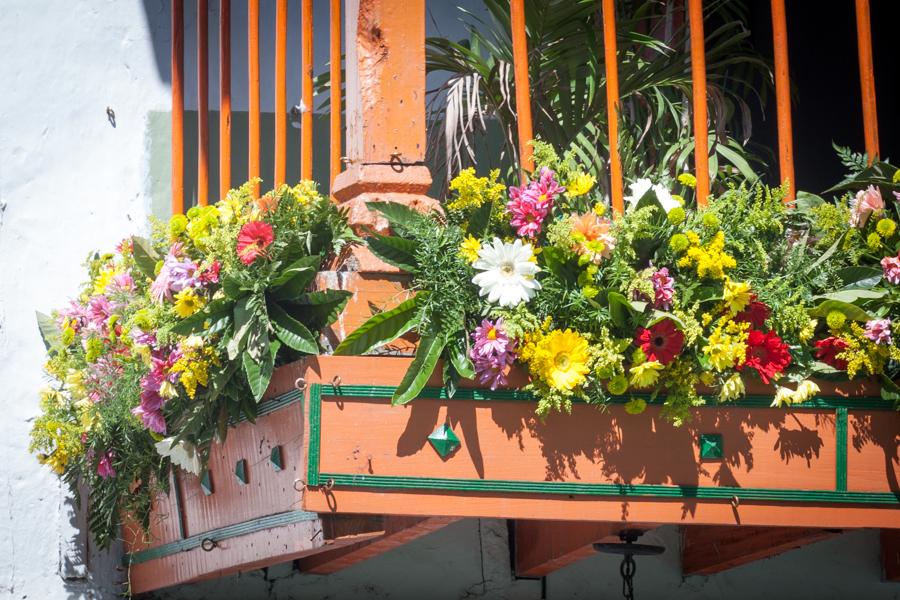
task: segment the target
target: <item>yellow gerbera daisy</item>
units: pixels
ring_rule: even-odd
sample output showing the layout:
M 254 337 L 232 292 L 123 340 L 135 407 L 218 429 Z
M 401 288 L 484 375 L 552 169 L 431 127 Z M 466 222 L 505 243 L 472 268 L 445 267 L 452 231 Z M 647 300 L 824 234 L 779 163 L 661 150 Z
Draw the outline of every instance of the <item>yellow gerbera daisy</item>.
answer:
M 202 308 L 205 304 L 204 299 L 196 294 L 193 288 L 186 288 L 175 295 L 175 301 L 174 310 L 179 317 L 184 318 L 191 316 Z
M 459 254 L 470 263 L 472 263 L 478 260 L 478 254 L 481 249 L 481 241 L 471 235 L 468 235 L 463 241 L 460 246 Z
M 660 372 L 664 367 L 659 361 L 647 361 L 640 364 L 634 365 L 630 368 L 631 382 L 632 386 L 639 389 L 645 389 L 655 384 L 659 377 Z
M 593 187 L 596 182 L 596 178 L 591 174 L 579 172 L 570 179 L 567 186 L 567 192 L 570 197 L 577 197 L 588 193 Z
M 590 369 L 588 365 L 589 360 L 588 343 L 586 339 L 577 332 L 567 329 L 563 331 L 555 330 L 542 337 L 535 352 L 535 363 L 539 376 L 552 388 L 563 391 L 570 391 L 583 384 Z

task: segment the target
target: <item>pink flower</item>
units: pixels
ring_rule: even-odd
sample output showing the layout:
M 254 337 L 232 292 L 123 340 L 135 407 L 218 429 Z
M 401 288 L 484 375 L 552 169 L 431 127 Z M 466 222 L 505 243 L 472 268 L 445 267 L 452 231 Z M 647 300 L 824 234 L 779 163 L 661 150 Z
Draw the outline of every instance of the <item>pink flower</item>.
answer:
M 653 285 L 655 297 L 654 298 L 654 308 L 661 310 L 668 310 L 672 307 L 674 295 L 674 279 L 670 276 L 667 268 L 663 267 L 651 275 L 651 281 Z
M 485 318 L 482 323 L 473 333 L 474 345 L 470 352 L 478 380 L 481 384 L 489 384 L 492 390 L 507 383 L 506 375 L 508 369 L 515 360 L 514 341 L 509 340 L 508 334 L 502 329 L 502 319 L 492 323 Z
M 556 196 L 564 190 L 555 179 L 555 173 L 549 169 L 543 168 L 537 181 L 533 181 L 524 188 L 510 187 L 510 200 L 507 204 L 507 210 L 512 216 L 510 223 L 516 229 L 518 237 L 533 238 L 541 231 L 543 221 L 549 214 Z
M 165 419 L 161 411 L 149 411 L 145 410 L 140 406 L 134 408 L 131 412 L 135 415 L 140 417 L 144 426 L 151 431 L 160 434 L 166 434 L 166 424 Z
M 479 327 L 477 327 L 473 335 L 474 343 L 473 351 L 482 356 L 488 356 L 492 354 L 496 354 L 505 353 L 510 342 L 507 334 L 502 327 L 503 323 L 502 319 L 498 319 L 494 324 L 489 319 L 484 319 Z
M 98 463 L 97 470 L 98 475 L 103 479 L 116 476 L 116 472 L 112 464 L 113 455 L 112 451 L 106 451 L 100 459 Z
M 129 272 L 116 274 L 113 278 L 111 287 L 113 291 L 124 292 L 131 291 L 134 287 L 134 280 Z
M 246 265 L 250 265 L 258 258 L 265 255 L 265 251 L 274 240 L 274 234 L 272 226 L 267 223 L 259 221 L 252 221 L 244 225 L 241 229 L 238 235 L 237 246 L 237 253 L 241 261 Z
M 109 319 L 116 307 L 105 296 L 101 295 L 92 297 L 89 301 L 85 313 L 88 330 L 97 331 L 104 335 L 108 334 L 107 323 Z
M 890 345 L 892 341 L 891 334 L 891 327 L 892 323 L 890 319 L 875 319 L 867 322 L 866 327 L 865 336 L 872 341 L 879 345 Z
M 881 264 L 884 276 L 887 281 L 893 284 L 900 284 L 900 256 L 889 256 L 881 259 Z
M 870 215 L 877 213 L 883 210 L 885 206 L 882 197 L 878 188 L 871 185 L 865 190 L 860 190 L 852 200 L 850 204 L 851 210 L 850 225 L 854 227 L 860 228 L 864 227 Z

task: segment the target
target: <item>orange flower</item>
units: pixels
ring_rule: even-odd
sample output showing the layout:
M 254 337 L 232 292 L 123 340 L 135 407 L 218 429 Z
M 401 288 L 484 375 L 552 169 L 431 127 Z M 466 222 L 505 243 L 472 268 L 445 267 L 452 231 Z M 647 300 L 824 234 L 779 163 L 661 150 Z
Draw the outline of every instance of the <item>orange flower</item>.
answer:
M 278 205 L 278 199 L 269 193 L 254 201 L 260 213 L 264 214 L 275 211 Z
M 593 211 L 573 218 L 573 233 L 578 243 L 574 249 L 580 254 L 590 254 L 593 262 L 597 263 L 602 258 L 609 258 L 616 244 L 615 238 L 610 234 L 611 224 L 610 219 L 598 216 Z M 597 244 L 589 244 L 598 241 L 603 243 L 601 252 L 596 252 Z

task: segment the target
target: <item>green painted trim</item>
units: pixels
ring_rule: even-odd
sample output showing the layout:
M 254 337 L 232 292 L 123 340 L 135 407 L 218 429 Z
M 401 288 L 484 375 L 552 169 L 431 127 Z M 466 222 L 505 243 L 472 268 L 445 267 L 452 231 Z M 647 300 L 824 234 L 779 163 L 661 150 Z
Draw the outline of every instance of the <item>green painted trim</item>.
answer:
M 740 499 L 747 500 L 803 503 L 808 502 L 900 506 L 900 493 L 888 492 L 848 492 L 844 490 L 803 490 L 756 488 L 684 486 L 645 484 L 630 484 L 452 479 L 391 476 L 356 475 L 320 472 L 321 432 L 321 403 L 323 397 L 345 397 L 390 398 L 395 388 L 387 386 L 357 386 L 343 385 L 338 388 L 325 384 L 311 384 L 310 389 L 310 434 L 308 476 L 308 485 L 317 486 L 321 480 L 331 480 L 337 486 L 406 490 L 437 490 L 467 492 L 575 495 L 609 497 L 643 497 L 724 500 Z M 457 390 L 454 400 L 530 400 L 531 396 L 521 391 Z M 841 397 L 822 397 L 799 405 L 804 408 L 823 408 L 845 403 L 868 408 L 867 399 L 849 399 Z M 426 388 L 419 397 L 447 399 L 446 391 L 441 388 Z M 761 397 L 752 397 L 751 402 L 764 402 L 764 407 L 769 407 L 770 399 Z M 846 414 L 848 406 L 837 406 Z M 746 400 L 733 404 L 746 406 Z
M 836 410 L 836 431 L 835 435 L 836 443 L 836 490 L 839 492 L 846 492 L 847 488 L 848 468 L 848 412 L 847 408 L 841 407 Z
M 257 532 L 264 530 L 319 518 L 318 514 L 299 510 L 274 514 L 212 530 L 180 540 L 130 554 L 126 554 L 123 560 L 125 564 L 135 565 L 169 556 L 175 554 L 199 548 L 205 539 L 217 542 Z
M 321 425 L 321 408 L 322 388 L 321 384 L 310 384 L 309 409 L 310 427 L 309 432 L 310 438 L 308 454 L 308 463 L 307 486 L 317 486 L 319 482 L 319 475 L 320 449 L 321 435 L 320 431 Z
M 285 407 L 302 400 L 303 396 L 302 392 L 298 390 L 292 390 L 283 394 L 262 402 L 258 404 L 257 411 L 257 418 L 263 416 L 269 415 Z M 249 421 L 245 415 L 241 414 L 238 418 L 231 420 L 230 425 L 234 426 L 240 423 Z
M 746 500 L 788 502 L 843 503 L 900 506 L 900 493 L 860 492 L 840 492 L 828 490 L 805 490 L 723 487 L 679 486 L 646 484 L 578 483 L 568 482 L 481 480 L 358 475 L 322 473 L 322 479 L 332 479 L 335 486 L 375 488 L 381 489 L 503 493 L 544 494 L 580 496 L 673 498 L 690 499 L 731 500 L 735 497 Z
M 423 389 L 418 398 L 449 400 L 490 401 L 534 401 L 533 395 L 527 392 L 514 390 L 458 389 L 451 399 L 444 388 L 428 387 Z M 805 402 L 792 404 L 790 408 L 825 408 L 832 409 L 842 407 L 857 409 L 891 411 L 893 407 L 879 397 L 864 397 L 850 398 L 839 396 L 818 396 Z M 338 389 L 329 384 L 314 384 L 322 388 L 322 396 L 335 397 L 340 396 L 344 397 L 391 398 L 396 388 L 391 386 L 341 385 Z M 715 397 L 704 397 L 710 408 L 725 407 L 751 407 L 770 408 L 773 396 L 765 395 L 751 395 L 726 403 L 719 403 Z M 665 399 L 665 395 L 659 395 L 654 398 L 649 394 L 636 394 L 610 397 L 610 404 L 625 404 L 633 398 L 642 398 L 649 404 L 662 405 Z M 575 402 L 585 402 L 576 398 Z

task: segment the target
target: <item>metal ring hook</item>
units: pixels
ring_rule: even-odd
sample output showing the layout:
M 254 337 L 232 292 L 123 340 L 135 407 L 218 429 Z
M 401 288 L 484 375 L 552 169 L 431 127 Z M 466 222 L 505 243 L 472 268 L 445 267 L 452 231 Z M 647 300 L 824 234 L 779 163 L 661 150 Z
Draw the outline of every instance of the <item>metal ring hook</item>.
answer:
M 303 392 L 306 390 L 307 386 L 306 380 L 301 377 L 296 379 L 294 383 L 295 387 L 298 391 Z
M 201 548 L 206 552 L 210 552 L 218 546 L 217 542 L 210 538 L 204 538 L 201 543 Z

